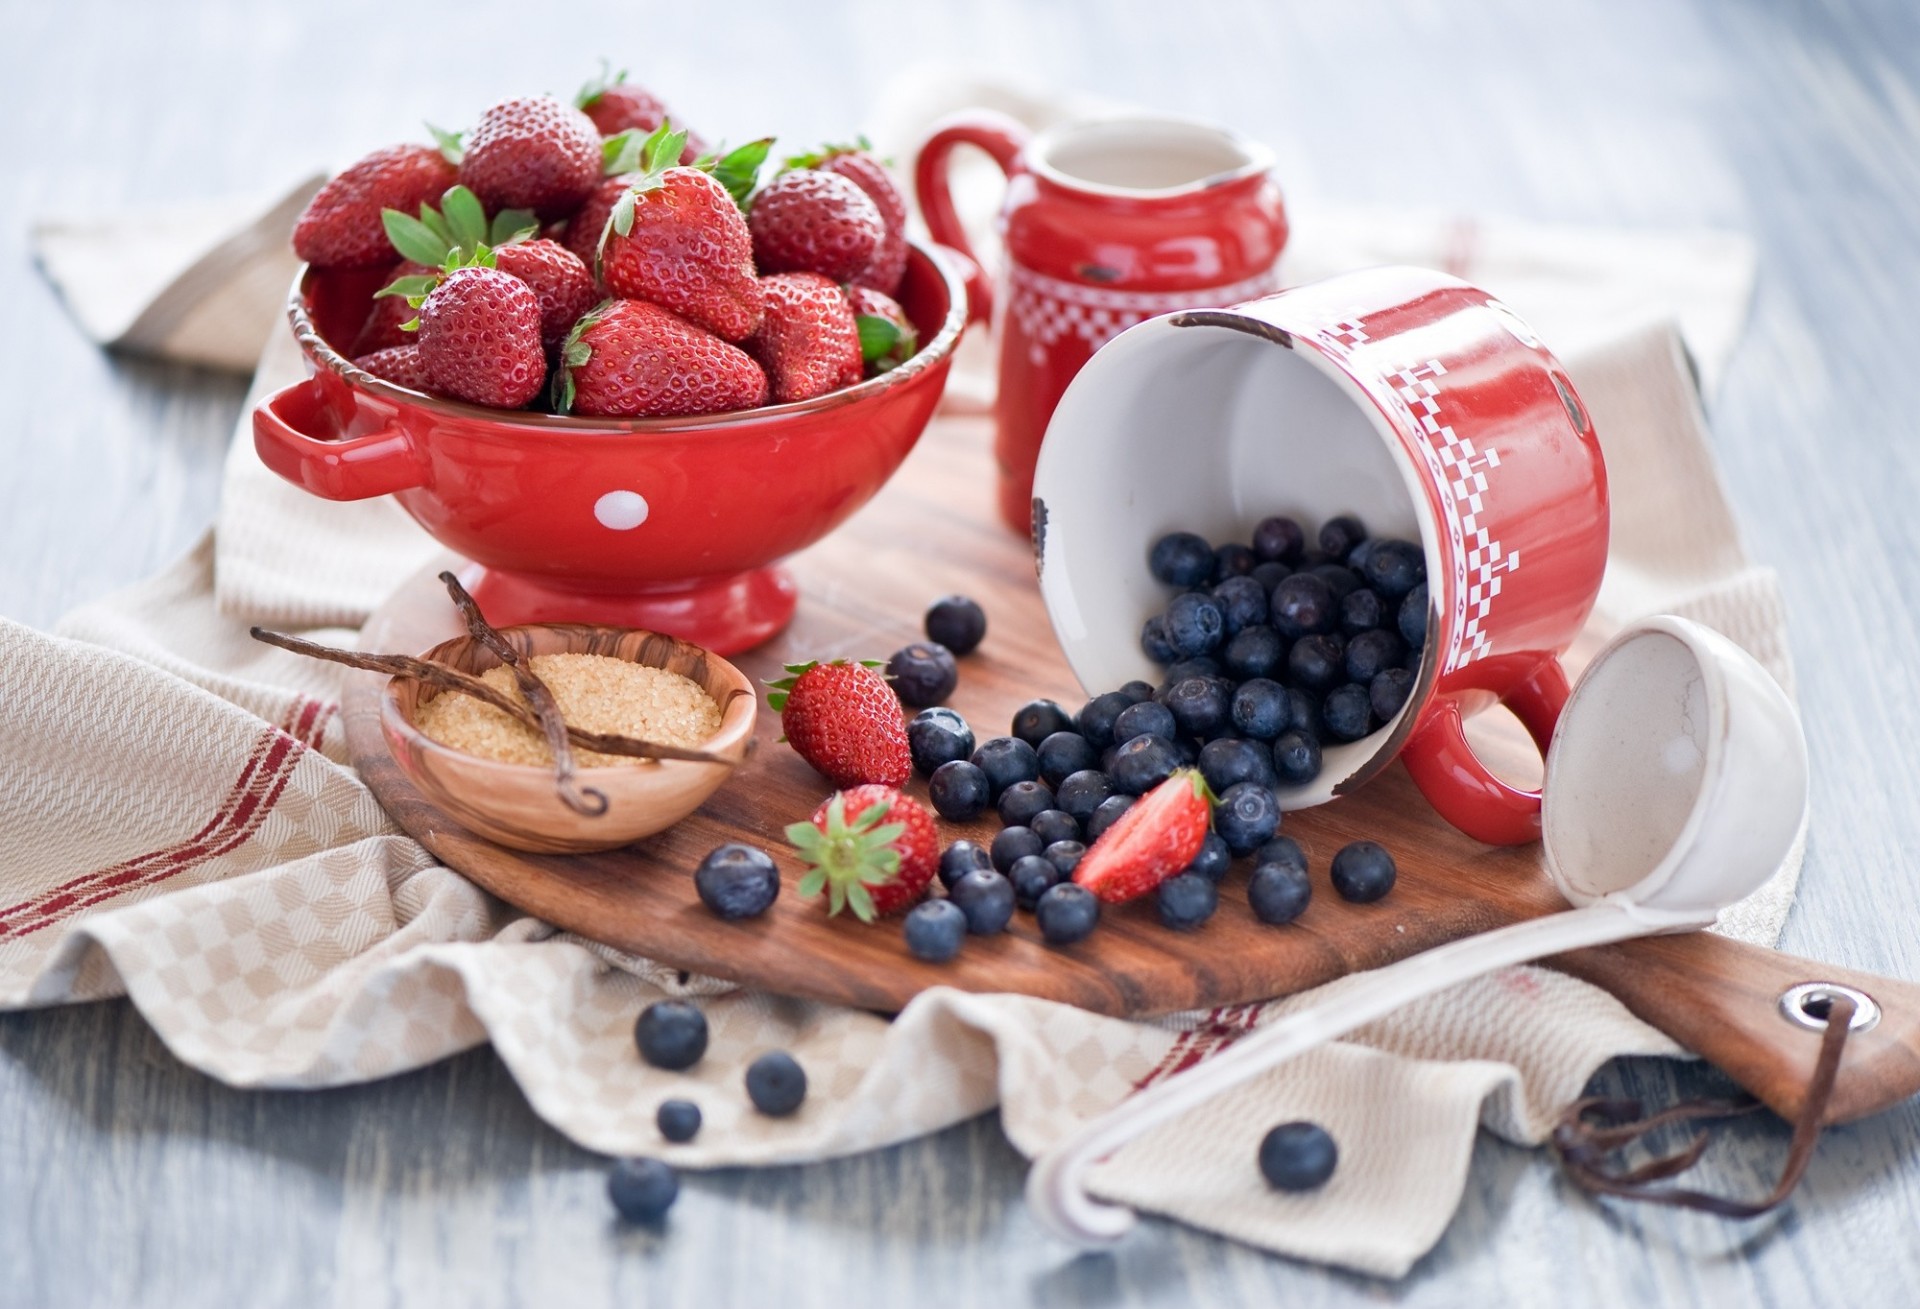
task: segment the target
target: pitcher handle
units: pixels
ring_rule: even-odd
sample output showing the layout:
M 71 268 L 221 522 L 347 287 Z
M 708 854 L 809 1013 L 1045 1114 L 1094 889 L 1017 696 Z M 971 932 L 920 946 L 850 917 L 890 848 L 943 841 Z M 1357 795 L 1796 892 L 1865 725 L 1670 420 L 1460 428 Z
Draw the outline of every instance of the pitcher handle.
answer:
M 1464 734 L 1464 722 L 1457 704 L 1442 704 L 1434 716 L 1408 743 L 1401 756 L 1415 784 L 1444 820 L 1473 838 L 1493 845 L 1518 845 L 1541 839 L 1540 793 L 1515 787 L 1495 775 L 1477 756 Z M 1567 679 L 1559 660 L 1548 657 L 1532 676 L 1501 698 L 1527 730 L 1544 757 L 1550 745 L 1553 731 L 1570 692 Z
M 992 308 L 992 290 L 956 212 L 949 186 L 949 159 L 955 145 L 968 144 L 984 150 L 1007 176 L 1013 174 L 1018 156 L 1031 134 L 1024 125 L 1007 115 L 991 110 L 965 110 L 940 120 L 919 150 L 915 170 L 915 194 L 921 213 L 934 240 L 965 256 L 972 269 L 966 278 L 969 300 L 969 322 L 990 320 Z

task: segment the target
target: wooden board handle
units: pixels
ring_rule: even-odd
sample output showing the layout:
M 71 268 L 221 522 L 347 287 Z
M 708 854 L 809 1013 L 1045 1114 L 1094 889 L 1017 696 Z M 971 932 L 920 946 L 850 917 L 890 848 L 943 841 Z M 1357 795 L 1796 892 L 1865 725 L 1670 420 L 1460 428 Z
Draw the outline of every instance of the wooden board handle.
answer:
M 1703 932 L 1642 939 L 1567 953 L 1543 961 L 1550 966 L 1598 986 L 1620 999 L 1630 1011 L 1718 1067 L 1783 1118 L 1797 1119 L 1820 1047 L 1822 1033 L 1789 1020 L 1781 1010 L 1781 996 L 1797 984 L 1817 982 L 1836 983 L 1866 993 L 1881 1009 L 1877 1025 L 1851 1033 L 1823 1123 L 1844 1123 L 1879 1112 L 1920 1091 L 1920 985 L 1820 963 Z

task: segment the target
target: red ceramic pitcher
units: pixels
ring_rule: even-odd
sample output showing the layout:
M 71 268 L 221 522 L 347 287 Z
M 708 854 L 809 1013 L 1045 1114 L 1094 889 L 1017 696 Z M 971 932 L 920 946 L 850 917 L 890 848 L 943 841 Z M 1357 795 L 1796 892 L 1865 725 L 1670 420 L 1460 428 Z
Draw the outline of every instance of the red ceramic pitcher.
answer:
M 940 122 L 919 151 L 914 181 L 921 212 L 936 241 L 972 254 L 948 189 L 948 164 L 953 147 L 964 143 L 985 150 L 1008 176 L 1000 223 L 1006 254 L 996 288 L 970 285 L 972 317 L 995 317 L 999 356 L 995 421 L 1001 516 L 1019 532 L 1030 529 L 1033 469 L 1049 419 L 1064 389 L 1092 353 L 1123 330 L 1152 316 L 1177 310 L 1231 305 L 1275 290 L 1274 269 L 1289 230 L 1268 149 L 1216 127 L 1172 118 L 1121 118 L 1063 125 L 1035 135 L 1009 116 L 969 110 Z

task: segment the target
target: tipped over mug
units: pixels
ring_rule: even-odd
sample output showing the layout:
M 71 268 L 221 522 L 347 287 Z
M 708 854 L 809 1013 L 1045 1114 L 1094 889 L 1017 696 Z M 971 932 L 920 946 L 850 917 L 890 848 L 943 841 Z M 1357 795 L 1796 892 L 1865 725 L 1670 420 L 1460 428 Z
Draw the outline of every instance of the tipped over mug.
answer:
M 999 223 L 1006 257 L 993 287 L 977 276 L 969 284 L 972 317 L 994 319 L 998 354 L 998 388 L 994 408 L 1001 516 L 1022 534 L 1029 530 L 1034 467 L 1050 417 L 1067 386 L 1095 351 L 1133 324 L 1169 311 L 1234 304 L 1277 289 L 1274 268 L 1289 232 L 1268 149 L 1217 127 L 1175 118 L 1131 117 L 1065 124 L 1036 134 L 1006 115 L 975 109 L 942 119 L 921 147 L 914 175 L 918 204 L 935 241 L 973 255 L 949 191 L 948 166 L 956 145 L 982 148 L 1008 177 Z

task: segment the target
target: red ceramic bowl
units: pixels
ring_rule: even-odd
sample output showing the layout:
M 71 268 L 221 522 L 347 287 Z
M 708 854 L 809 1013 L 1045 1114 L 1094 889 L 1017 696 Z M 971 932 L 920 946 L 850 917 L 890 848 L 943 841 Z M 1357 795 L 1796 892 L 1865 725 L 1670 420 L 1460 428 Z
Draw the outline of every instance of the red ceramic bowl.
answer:
M 431 397 L 378 379 L 353 365 L 332 342 L 352 342 L 382 276 L 303 269 L 295 284 L 289 315 L 311 376 L 270 396 L 254 412 L 255 447 L 269 468 L 318 496 L 345 501 L 390 494 L 437 540 L 480 566 L 466 580 L 495 625 L 574 622 L 666 632 L 725 655 L 759 644 L 786 624 L 797 600 L 794 582 L 776 561 L 822 538 L 873 496 L 910 452 L 936 408 L 966 316 L 966 296 L 952 264 L 915 245 L 899 299 L 924 343 L 914 358 L 884 375 L 813 400 L 721 415 L 649 420 L 597 419 L 497 410 Z

